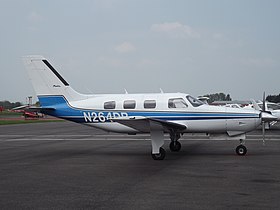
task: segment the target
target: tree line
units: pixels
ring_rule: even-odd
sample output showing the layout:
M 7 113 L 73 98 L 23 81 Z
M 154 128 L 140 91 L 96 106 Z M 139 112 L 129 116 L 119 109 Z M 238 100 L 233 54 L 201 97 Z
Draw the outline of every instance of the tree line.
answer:
M 0 101 L 0 107 L 3 107 L 5 109 L 11 109 L 22 105 L 22 103 L 18 102 L 14 102 L 4 101 Z
M 278 95 L 268 95 L 266 98 L 267 101 L 275 103 L 280 103 L 280 94 Z
M 208 97 L 209 98 L 208 103 L 213 103 L 215 101 L 232 101 L 232 97 L 231 99 L 230 94 L 220 93 L 213 93 L 215 94 L 210 94 L 204 95 L 204 97 Z

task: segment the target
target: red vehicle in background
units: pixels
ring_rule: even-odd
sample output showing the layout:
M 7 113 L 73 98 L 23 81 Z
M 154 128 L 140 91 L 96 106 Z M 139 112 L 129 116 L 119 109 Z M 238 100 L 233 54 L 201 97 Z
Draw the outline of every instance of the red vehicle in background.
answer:
M 33 111 L 39 108 L 37 107 L 32 107 L 28 105 L 22 105 L 24 106 L 20 106 L 12 109 L 11 111 L 19 113 L 22 113 L 25 119 L 38 119 L 44 117 L 44 115 L 43 114 L 38 112 L 39 111 Z
M 23 113 L 23 117 L 24 115 L 25 119 L 28 118 L 39 118 L 44 116 L 40 113 L 36 112 L 34 112 L 24 111 Z

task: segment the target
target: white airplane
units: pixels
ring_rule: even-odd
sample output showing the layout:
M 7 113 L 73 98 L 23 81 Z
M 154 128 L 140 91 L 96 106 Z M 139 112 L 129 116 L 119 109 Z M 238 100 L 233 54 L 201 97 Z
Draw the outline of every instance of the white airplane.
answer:
M 265 101 L 265 109 L 269 111 L 273 116 L 277 117 L 278 122 L 280 119 L 280 105 L 278 104 L 267 101 Z M 261 110 L 263 107 L 263 102 L 259 102 L 257 103 Z M 250 104 L 244 107 L 245 108 L 254 108 L 252 104 Z
M 223 106 L 227 107 L 236 108 L 240 108 L 242 107 L 238 104 L 227 104 Z
M 268 113 L 259 109 L 255 102 L 255 109 L 250 110 L 213 106 L 203 103 L 190 95 L 183 93 L 134 94 L 107 94 L 89 95 L 81 94 L 72 89 L 68 83 L 43 56 L 24 56 L 23 60 L 31 81 L 41 105 L 40 109 L 42 113 L 90 126 L 102 129 L 108 131 L 131 134 L 146 133 L 151 133 L 152 158 L 156 160 L 161 160 L 165 158 L 164 141 L 164 133 L 169 133 L 171 141 L 169 146 L 171 151 L 178 151 L 182 148 L 179 139 L 185 133 L 204 133 L 209 134 L 210 138 L 219 138 L 233 140 L 240 140 L 240 144 L 236 149 L 237 155 L 246 155 L 247 149 L 244 145 L 246 133 L 255 129 L 263 122 L 275 121 L 275 117 Z

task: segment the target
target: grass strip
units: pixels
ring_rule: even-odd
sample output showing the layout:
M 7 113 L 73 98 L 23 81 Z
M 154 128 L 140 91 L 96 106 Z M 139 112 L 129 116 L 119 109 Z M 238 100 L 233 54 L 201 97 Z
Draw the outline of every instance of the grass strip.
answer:
M 0 126 L 3 125 L 8 125 L 23 124 L 38 123 L 42 123 L 57 122 L 64 122 L 64 120 L 57 119 L 55 120 L 0 120 Z

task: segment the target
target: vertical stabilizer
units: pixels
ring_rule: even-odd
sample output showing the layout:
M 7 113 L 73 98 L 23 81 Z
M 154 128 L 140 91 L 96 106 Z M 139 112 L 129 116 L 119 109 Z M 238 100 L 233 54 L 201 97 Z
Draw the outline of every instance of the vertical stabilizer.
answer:
M 68 83 L 56 70 L 44 57 L 39 55 L 33 56 L 24 56 L 23 59 L 24 64 L 28 72 L 29 77 L 32 83 L 34 89 L 38 97 L 51 96 L 63 96 L 69 101 L 73 101 L 85 99 L 87 95 L 80 94 L 71 88 Z

